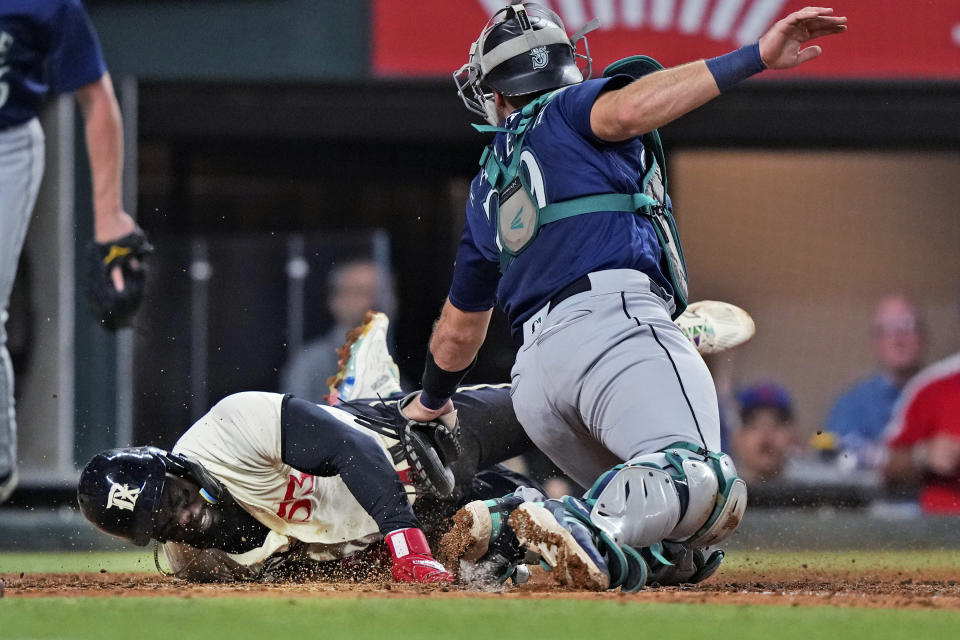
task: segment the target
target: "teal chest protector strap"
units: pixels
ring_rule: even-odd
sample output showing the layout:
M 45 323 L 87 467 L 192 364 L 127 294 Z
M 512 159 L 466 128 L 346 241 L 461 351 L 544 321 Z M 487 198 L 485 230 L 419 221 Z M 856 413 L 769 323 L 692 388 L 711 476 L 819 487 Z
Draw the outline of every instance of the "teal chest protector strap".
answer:
M 595 194 L 539 206 L 526 172 L 520 171 L 525 139 L 543 109 L 560 91 L 554 91 L 538 98 L 522 109 L 517 127 L 510 129 L 485 125 L 473 125 L 479 132 L 506 133 L 511 136 L 513 150 L 508 162 L 501 161 L 490 144 L 479 159 L 486 179 L 499 196 L 492 202 L 490 214 L 496 221 L 501 273 L 505 272 L 512 262 L 533 240 L 542 226 L 567 218 L 600 211 L 629 212 L 645 216 L 651 221 L 662 250 L 662 265 L 673 287 L 675 308 L 673 318 L 682 314 L 688 303 L 688 281 L 685 263 L 673 214 L 666 195 L 667 182 L 663 150 L 658 132 L 654 130 L 642 137 L 646 158 L 646 170 L 635 193 L 611 193 Z M 637 77 L 664 67 L 647 56 L 634 56 L 614 63 L 604 70 L 605 77 L 621 74 Z

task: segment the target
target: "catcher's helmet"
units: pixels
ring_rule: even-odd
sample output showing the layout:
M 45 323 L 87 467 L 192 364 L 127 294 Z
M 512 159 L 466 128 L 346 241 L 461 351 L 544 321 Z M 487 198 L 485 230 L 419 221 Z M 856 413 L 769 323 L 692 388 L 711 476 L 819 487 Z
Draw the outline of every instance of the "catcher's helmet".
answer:
M 533 94 L 581 82 L 591 75 L 591 62 L 585 34 L 599 25 L 595 19 L 569 38 L 561 19 L 553 12 L 534 2 L 508 5 L 494 14 L 470 49 L 468 62 L 453 74 L 459 95 L 469 111 L 482 116 L 493 125 L 497 125 L 497 116 L 492 93 L 497 92 L 507 96 L 516 96 Z M 581 38 L 584 42 L 585 53 L 581 55 L 576 52 L 576 45 Z M 585 60 L 585 71 L 578 66 L 578 59 Z
M 155 524 L 154 517 L 160 507 L 162 495 L 168 473 L 195 482 L 200 488 L 200 493 L 206 501 L 216 505 L 223 495 L 223 486 L 198 463 L 182 455 L 170 453 L 155 447 L 135 447 L 108 450 L 94 456 L 82 471 L 78 487 L 78 500 L 82 514 L 101 531 L 126 539 L 140 546 L 146 545 L 153 536 Z

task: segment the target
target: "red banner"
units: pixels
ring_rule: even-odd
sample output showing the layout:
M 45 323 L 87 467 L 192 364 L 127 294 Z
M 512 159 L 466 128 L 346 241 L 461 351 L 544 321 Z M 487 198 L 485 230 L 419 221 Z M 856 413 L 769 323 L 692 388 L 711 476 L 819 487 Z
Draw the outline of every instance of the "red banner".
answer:
M 810 3 L 802 0 L 544 0 L 539 2 L 560 14 L 569 34 L 596 16 L 602 27 L 588 35 L 595 71 L 620 58 L 639 53 L 650 55 L 667 66 L 718 55 L 758 39 L 776 20 Z M 846 0 L 835 5 L 835 14 L 849 17 L 847 33 L 818 40 L 824 51 L 821 58 L 789 71 L 761 76 L 781 78 L 791 76 L 885 78 L 960 78 L 960 0 Z M 373 29 L 373 71 L 382 76 L 446 76 L 466 62 L 469 46 L 476 39 L 492 13 L 506 5 L 507 0 L 374 0 Z

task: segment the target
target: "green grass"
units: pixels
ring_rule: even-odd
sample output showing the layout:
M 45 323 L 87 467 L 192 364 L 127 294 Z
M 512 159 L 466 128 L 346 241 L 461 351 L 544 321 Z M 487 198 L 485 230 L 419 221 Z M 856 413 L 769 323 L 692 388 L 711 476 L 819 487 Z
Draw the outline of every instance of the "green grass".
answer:
M 0 574 L 9 573 L 56 573 L 97 572 L 104 569 L 112 573 L 141 572 L 155 571 L 151 546 L 142 551 L 132 552 L 93 552 L 19 553 L 0 552 Z
M 593 640 L 656 637 L 682 637 L 725 640 L 803 640 L 833 638 L 848 640 L 879 640 L 887 638 L 952 638 L 960 624 L 959 612 L 872 610 L 850 608 L 745 606 L 599 602 L 563 600 L 432 600 L 428 597 L 418 600 L 365 599 L 335 600 L 226 598 L 222 599 L 62 598 L 36 599 L 5 599 L 0 602 L 0 624 L 4 640 L 95 638 L 99 640 L 168 640 L 172 637 L 205 638 L 267 638 L 284 637 L 368 639 L 437 638 L 453 639 L 530 638 L 581 638 Z
M 960 625 L 960 611 L 869 609 L 822 606 L 811 607 L 684 604 L 608 600 L 604 601 L 431 598 L 428 594 L 420 598 L 389 599 L 365 598 L 181 597 L 145 598 L 0 598 L 0 637 L 4 640 L 49 639 L 168 640 L 172 637 L 253 638 L 260 640 L 281 636 L 362 639 L 442 638 L 446 640 L 478 638 L 581 638 L 592 640 L 655 637 L 683 637 L 708 640 L 815 640 L 834 638 L 849 640 L 880 640 L 888 638 L 955 638 Z M 728 557 L 725 571 L 793 569 L 805 564 L 812 570 L 870 571 L 879 569 L 906 570 L 960 566 L 960 551 L 892 552 L 737 552 Z M 112 573 L 153 570 L 152 552 L 146 549 L 140 552 L 102 553 L 0 553 L 0 573 L 78 572 L 106 570 Z
M 853 572 L 883 569 L 896 570 L 917 570 L 943 568 L 960 568 L 960 550 L 906 550 L 884 551 L 871 550 L 790 552 L 737 550 L 729 553 L 723 563 L 721 570 L 762 569 L 772 570 L 795 569 L 805 565 L 812 570 L 840 570 Z

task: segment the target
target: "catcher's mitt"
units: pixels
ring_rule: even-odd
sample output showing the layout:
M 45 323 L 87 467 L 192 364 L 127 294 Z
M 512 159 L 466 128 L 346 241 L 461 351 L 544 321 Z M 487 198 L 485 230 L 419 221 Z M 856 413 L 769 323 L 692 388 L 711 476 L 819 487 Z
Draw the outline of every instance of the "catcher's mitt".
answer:
M 371 429 L 399 441 L 389 448 L 395 460 L 406 459 L 410 466 L 412 483 L 418 490 L 432 494 L 441 499 L 449 498 L 454 493 L 455 483 L 454 475 L 450 466 L 462 453 L 459 438 L 459 424 L 455 411 L 430 422 L 421 422 L 409 419 L 402 409 L 420 393 L 416 391 L 395 404 L 367 406 L 358 403 L 342 402 L 347 406 L 355 410 L 357 421 Z
M 111 331 L 128 325 L 136 312 L 142 298 L 146 280 L 145 258 L 154 251 L 142 229 L 137 228 L 132 232 L 116 240 L 105 243 L 92 242 L 88 248 L 89 271 L 88 293 L 93 315 L 100 325 Z M 120 268 L 123 279 L 123 290 L 118 290 L 113 280 L 112 273 L 115 268 Z

